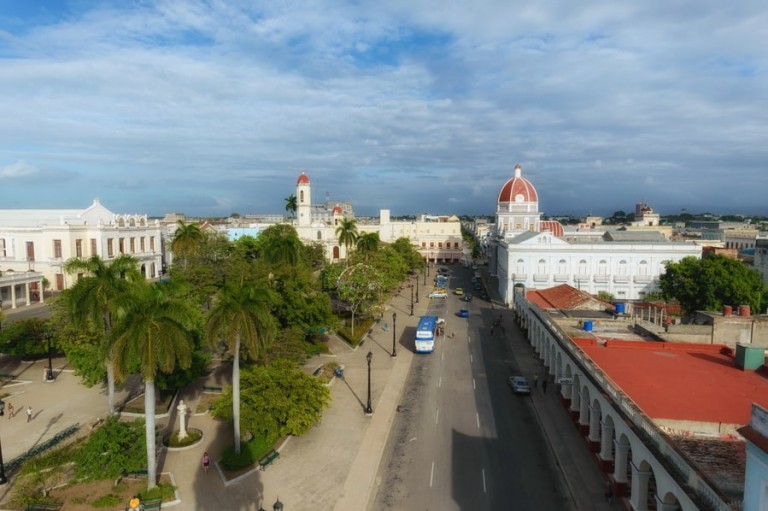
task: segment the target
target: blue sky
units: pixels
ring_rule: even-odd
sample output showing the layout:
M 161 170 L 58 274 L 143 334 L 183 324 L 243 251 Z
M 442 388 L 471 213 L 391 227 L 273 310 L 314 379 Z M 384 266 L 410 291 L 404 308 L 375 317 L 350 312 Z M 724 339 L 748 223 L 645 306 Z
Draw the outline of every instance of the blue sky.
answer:
M 311 176 L 314 199 L 350 200 L 358 214 L 376 214 L 384 207 L 394 214 L 492 214 L 498 192 L 518 162 L 539 193 L 541 209 L 550 214 L 610 214 L 616 210 L 633 211 L 635 202 L 644 201 L 664 215 L 681 211 L 768 215 L 768 5 L 763 1 L 636 2 L 476 0 L 304 1 L 53 1 L 1 0 L 0 5 L 0 208 L 86 208 L 96 196 L 113 212 L 158 215 L 171 211 L 203 216 L 281 212 L 301 170 Z

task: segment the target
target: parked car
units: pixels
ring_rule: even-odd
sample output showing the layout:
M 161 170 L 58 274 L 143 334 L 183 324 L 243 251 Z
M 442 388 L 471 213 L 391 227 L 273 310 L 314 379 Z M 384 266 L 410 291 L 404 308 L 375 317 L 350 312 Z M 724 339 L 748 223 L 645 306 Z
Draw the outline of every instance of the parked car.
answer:
M 471 302 L 473 297 L 474 296 L 470 293 L 465 293 L 463 299 L 466 302 Z
M 447 298 L 448 294 L 444 291 L 434 291 L 429 294 L 429 298 Z
M 470 317 L 469 316 L 469 310 L 467 309 L 460 309 L 459 314 L 458 312 L 459 317 L 466 318 Z
M 462 288 L 456 288 L 454 292 L 454 294 L 460 296 L 464 294 L 464 292 Z
M 525 376 L 511 376 L 508 378 L 508 382 L 514 394 L 530 394 L 531 390 L 529 383 Z

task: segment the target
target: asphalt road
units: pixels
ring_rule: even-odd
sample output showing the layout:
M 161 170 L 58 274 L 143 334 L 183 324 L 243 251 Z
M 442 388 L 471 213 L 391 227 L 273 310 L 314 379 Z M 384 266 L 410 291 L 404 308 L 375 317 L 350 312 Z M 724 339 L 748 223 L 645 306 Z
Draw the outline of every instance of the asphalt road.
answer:
M 455 338 L 447 336 L 439 341 L 433 354 L 419 356 L 414 360 L 379 472 L 377 493 L 371 507 L 374 511 L 397 510 L 508 510 L 572 509 L 571 503 L 529 398 L 512 394 L 506 382 L 508 376 L 516 372 L 516 363 L 500 330 L 491 335 L 490 326 L 499 313 L 489 302 L 475 298 L 469 305 L 470 319 L 459 318 L 456 313 L 467 304 L 454 294 L 443 300 L 433 298 L 429 313 L 446 319 L 446 335 L 455 332 Z M 459 287 L 471 290 L 471 270 L 453 265 L 449 281 L 450 290 Z M 513 327 L 509 319 L 506 335 L 513 335 Z

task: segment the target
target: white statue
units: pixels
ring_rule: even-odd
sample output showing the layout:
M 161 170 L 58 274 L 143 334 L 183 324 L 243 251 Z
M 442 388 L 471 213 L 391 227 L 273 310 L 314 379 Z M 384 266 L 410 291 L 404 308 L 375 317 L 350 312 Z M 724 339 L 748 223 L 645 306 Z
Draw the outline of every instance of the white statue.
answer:
M 180 427 L 178 437 L 179 441 L 187 437 L 186 424 L 186 415 L 188 408 L 185 404 L 183 400 L 180 400 L 178 407 L 177 405 L 177 410 L 179 413 L 180 423 Z

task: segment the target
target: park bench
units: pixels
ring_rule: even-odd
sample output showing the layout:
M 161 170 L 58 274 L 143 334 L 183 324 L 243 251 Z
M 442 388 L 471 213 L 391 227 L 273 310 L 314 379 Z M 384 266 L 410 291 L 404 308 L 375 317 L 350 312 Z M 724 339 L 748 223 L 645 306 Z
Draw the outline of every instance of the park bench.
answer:
M 26 509 L 26 511 L 58 511 L 61 509 L 61 505 L 57 504 L 37 502 L 32 502 Z
M 156 509 L 157 510 L 161 509 L 162 499 L 158 498 L 148 499 L 142 501 L 143 508 L 145 511 L 150 510 Z
M 203 388 L 204 392 L 214 392 L 219 393 L 223 392 L 223 388 L 220 386 L 204 386 Z
M 259 466 L 261 470 L 265 470 L 267 466 L 271 464 L 275 459 L 279 457 L 279 452 L 272 449 L 269 453 L 262 457 L 259 461 Z

